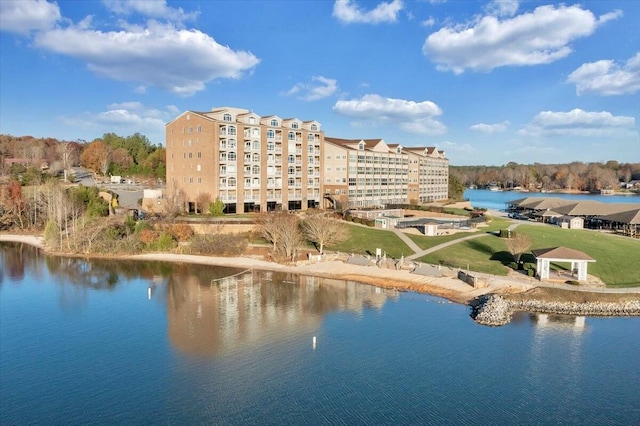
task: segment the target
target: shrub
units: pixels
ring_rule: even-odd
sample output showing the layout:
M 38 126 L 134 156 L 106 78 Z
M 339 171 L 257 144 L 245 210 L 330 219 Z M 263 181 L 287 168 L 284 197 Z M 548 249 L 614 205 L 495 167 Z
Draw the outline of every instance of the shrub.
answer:
M 535 276 L 535 269 L 531 268 L 532 269 L 527 269 L 527 274 L 530 278 L 531 277 Z
M 579 285 L 579 282 L 574 280 L 569 280 L 564 282 L 566 283 L 564 284 L 575 285 Z
M 519 266 L 518 263 L 514 262 L 512 262 L 508 265 L 514 270 L 518 270 Z
M 189 225 L 185 224 L 170 224 L 165 227 L 164 230 L 171 235 L 179 242 L 185 242 L 189 240 L 194 234 L 193 229 Z
M 190 243 L 190 252 L 196 254 L 203 254 L 218 255 L 233 256 L 242 254 L 246 248 L 248 242 L 246 237 L 238 234 L 223 234 L 203 235 L 199 234 L 192 237 Z
M 359 217 L 354 217 L 353 220 L 354 223 L 358 223 L 358 224 L 362 223 L 362 219 Z
M 174 238 L 169 232 L 163 231 L 158 237 L 155 241 L 148 245 L 149 249 L 156 251 L 169 251 L 173 249 L 177 246 L 177 242 Z
M 365 221 L 365 224 L 369 227 L 374 227 L 375 225 L 375 220 L 369 219 Z

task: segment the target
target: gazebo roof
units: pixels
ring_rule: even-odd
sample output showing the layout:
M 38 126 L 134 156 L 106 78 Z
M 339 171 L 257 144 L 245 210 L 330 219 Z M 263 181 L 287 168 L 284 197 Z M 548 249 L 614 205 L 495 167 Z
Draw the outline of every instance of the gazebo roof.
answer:
M 548 248 L 532 250 L 533 255 L 537 258 L 543 259 L 554 260 L 561 260 L 568 261 L 577 260 L 591 262 L 595 262 L 595 259 L 594 259 L 585 253 L 577 250 L 571 249 L 564 247 L 555 247 L 551 248 Z

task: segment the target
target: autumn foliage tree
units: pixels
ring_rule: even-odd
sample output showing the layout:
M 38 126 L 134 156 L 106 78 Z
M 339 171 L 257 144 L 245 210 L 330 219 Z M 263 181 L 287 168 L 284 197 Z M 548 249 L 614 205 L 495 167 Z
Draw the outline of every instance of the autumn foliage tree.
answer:
M 85 147 L 80 157 L 80 165 L 95 172 L 99 172 L 105 175 L 108 169 L 111 159 L 111 151 L 108 145 L 104 142 L 100 140 L 96 140 Z

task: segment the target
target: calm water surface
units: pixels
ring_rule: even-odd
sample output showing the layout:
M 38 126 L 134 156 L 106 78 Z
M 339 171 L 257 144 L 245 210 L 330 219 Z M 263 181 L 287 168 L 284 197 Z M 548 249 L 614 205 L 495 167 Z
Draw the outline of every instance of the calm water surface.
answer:
M 640 204 L 640 196 L 636 195 L 605 195 L 583 194 L 532 193 L 512 191 L 495 191 L 472 189 L 467 189 L 464 193 L 463 197 L 471 201 L 472 207 L 484 208 L 498 210 L 504 210 L 507 202 L 528 197 L 557 197 L 574 201 L 593 200 L 608 203 L 628 203 L 638 205 Z
M 241 271 L 181 264 L 86 261 L 45 256 L 34 249 L 17 244 L 0 244 L 0 424 L 376 424 L 509 424 L 633 425 L 640 420 L 640 318 L 585 318 L 520 315 L 508 326 L 497 328 L 478 326 L 470 319 L 468 308 L 426 295 L 390 292 L 357 283 L 261 272 L 246 273 L 220 280 Z

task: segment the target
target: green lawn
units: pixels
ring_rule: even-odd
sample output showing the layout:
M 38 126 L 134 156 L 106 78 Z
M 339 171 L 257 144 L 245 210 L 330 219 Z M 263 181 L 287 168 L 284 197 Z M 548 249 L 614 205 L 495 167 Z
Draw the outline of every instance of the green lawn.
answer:
M 503 264 L 507 264 L 513 259 L 507 251 L 502 239 L 491 234 L 488 234 L 471 240 L 464 241 L 442 249 L 418 259 L 419 261 L 432 264 L 440 264 L 456 268 L 467 269 L 474 271 L 498 275 L 506 275 L 509 269 Z
M 561 246 L 584 252 L 596 260 L 595 264 L 589 262 L 588 273 L 599 277 L 610 287 L 621 287 L 640 286 L 640 240 L 586 230 L 562 229 L 558 227 L 548 226 L 520 225 L 515 232 L 520 232 L 530 236 L 534 243 L 533 249 L 547 248 Z M 568 269 L 570 264 L 559 264 Z
M 433 236 L 426 236 L 411 234 L 407 234 L 410 239 L 418 245 L 421 249 L 425 250 L 447 242 L 467 237 L 472 234 L 468 232 L 459 232 L 451 235 Z M 500 218 L 492 218 L 490 223 L 485 226 L 481 226 L 474 232 L 481 233 L 494 232 L 502 229 L 506 229 L 511 223 L 510 221 Z
M 354 225 L 348 225 L 349 236 L 346 240 L 339 244 L 328 246 L 327 249 L 341 252 L 367 254 L 375 255 L 377 248 L 381 248 L 388 256 L 399 259 L 402 255 L 406 256 L 414 253 L 403 241 L 392 232 L 384 230 Z
M 582 251 L 594 258 L 597 262 L 588 264 L 588 273 L 597 276 L 610 287 L 631 287 L 640 285 L 640 241 L 624 237 L 609 235 L 587 230 L 576 230 L 562 229 L 554 226 L 520 225 L 516 231 L 530 236 L 533 242 L 532 249 L 550 248 L 560 246 Z M 513 261 L 502 240 L 492 234 L 475 239 L 459 243 L 423 257 L 420 261 L 435 264 L 440 263 L 455 267 L 466 269 L 468 263 L 471 270 L 499 275 L 507 274 L 506 265 Z M 528 253 L 521 258 L 526 262 L 534 262 L 533 254 Z M 569 264 L 561 263 L 552 266 L 569 269 Z

